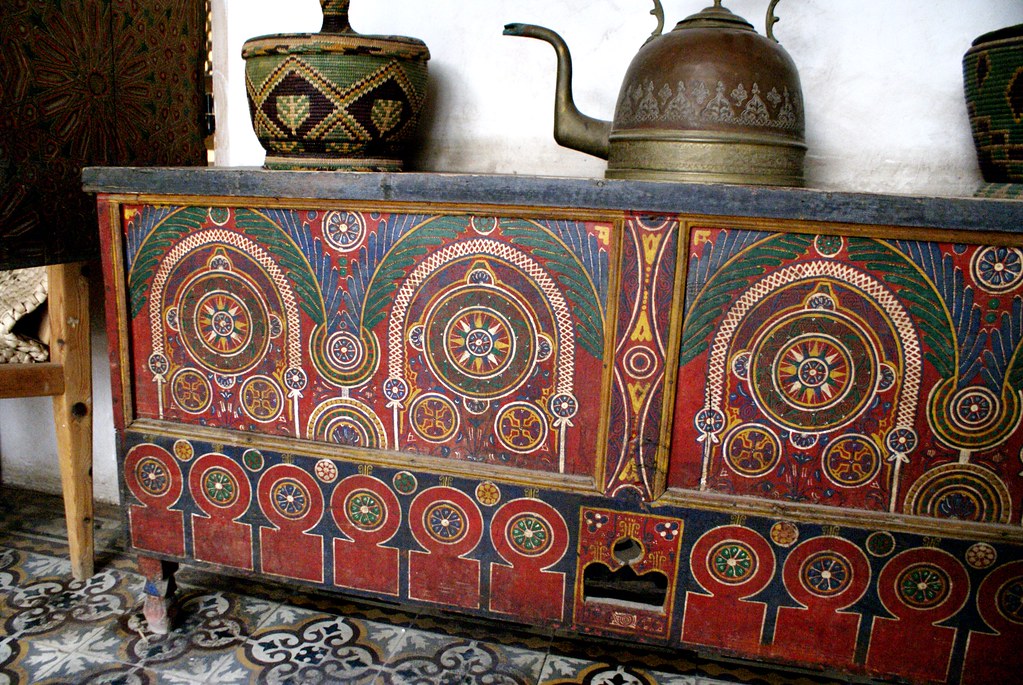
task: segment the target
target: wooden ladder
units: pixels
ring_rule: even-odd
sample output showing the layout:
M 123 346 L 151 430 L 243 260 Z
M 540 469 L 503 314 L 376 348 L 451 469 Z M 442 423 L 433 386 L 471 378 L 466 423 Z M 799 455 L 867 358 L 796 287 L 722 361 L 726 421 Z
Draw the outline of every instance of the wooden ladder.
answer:
M 0 364 L 0 399 L 20 397 L 52 396 L 58 455 L 65 509 L 72 575 L 79 580 L 90 577 L 94 570 L 92 443 L 92 393 L 88 282 L 84 272 L 84 263 L 55 264 L 47 267 L 49 284 L 48 303 L 51 330 L 49 363 Z

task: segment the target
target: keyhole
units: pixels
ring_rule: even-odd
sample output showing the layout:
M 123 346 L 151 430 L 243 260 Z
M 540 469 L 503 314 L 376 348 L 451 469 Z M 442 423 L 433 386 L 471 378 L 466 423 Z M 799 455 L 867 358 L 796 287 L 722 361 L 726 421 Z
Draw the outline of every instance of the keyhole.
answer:
M 629 565 L 638 560 L 643 556 L 643 548 L 641 544 L 633 538 L 629 537 L 620 540 L 615 543 L 612 551 L 614 558 L 623 564 Z

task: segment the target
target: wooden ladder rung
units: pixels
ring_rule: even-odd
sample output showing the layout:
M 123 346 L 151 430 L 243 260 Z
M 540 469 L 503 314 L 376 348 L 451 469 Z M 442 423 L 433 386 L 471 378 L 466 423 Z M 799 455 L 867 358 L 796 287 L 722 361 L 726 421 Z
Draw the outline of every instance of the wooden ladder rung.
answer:
M 52 362 L 43 363 L 18 363 L 0 364 L 0 399 L 20 397 L 47 396 L 63 395 L 65 388 L 64 372 L 61 364 Z

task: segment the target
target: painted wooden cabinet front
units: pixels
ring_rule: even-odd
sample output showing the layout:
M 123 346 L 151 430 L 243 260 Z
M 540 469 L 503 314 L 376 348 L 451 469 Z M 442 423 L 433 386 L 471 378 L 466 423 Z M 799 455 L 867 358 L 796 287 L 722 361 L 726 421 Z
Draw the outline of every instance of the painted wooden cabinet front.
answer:
M 593 475 L 596 467 L 609 291 L 612 226 L 609 222 L 524 220 L 493 217 L 251 208 L 128 206 L 124 208 L 138 416 L 339 444 L 355 448 L 412 453 L 552 473 Z
M 123 398 L 120 464 L 132 546 L 140 553 L 478 615 L 855 674 L 935 683 L 992 682 L 1023 669 L 1023 551 L 1017 531 L 1022 515 L 1023 251 L 1004 242 L 956 244 L 948 231 L 905 240 L 906 231 L 836 229 L 786 221 L 707 219 L 680 214 L 516 208 L 490 211 L 405 203 L 103 196 L 101 201 L 117 398 Z
M 1017 248 L 846 236 L 785 233 L 700 225 L 692 227 L 679 387 L 670 476 L 671 486 L 783 501 L 965 521 L 1020 524 L 1023 513 L 1023 433 L 1020 429 L 1023 360 L 1023 253 Z

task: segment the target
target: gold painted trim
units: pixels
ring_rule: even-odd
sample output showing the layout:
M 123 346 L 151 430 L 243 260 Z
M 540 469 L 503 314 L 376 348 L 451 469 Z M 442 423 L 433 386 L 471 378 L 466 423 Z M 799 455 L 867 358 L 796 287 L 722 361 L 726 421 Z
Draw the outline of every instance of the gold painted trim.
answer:
M 535 220 L 570 220 L 612 223 L 622 219 L 626 214 L 626 210 L 604 209 L 567 208 L 543 206 L 476 203 L 412 202 L 394 200 L 356 200 L 276 197 L 262 196 L 179 195 L 144 193 L 109 194 L 113 200 L 125 204 L 142 204 L 166 207 L 222 207 L 251 209 L 257 211 L 265 209 L 283 209 L 323 211 L 338 210 L 361 212 L 418 214 L 443 214 L 457 216 L 478 216 Z M 647 212 L 651 214 L 665 214 L 662 212 Z
M 778 520 L 826 526 L 909 533 L 937 539 L 948 538 L 972 541 L 984 541 L 1023 545 L 1023 527 L 1010 524 L 978 523 L 855 509 L 841 509 L 817 504 L 795 503 L 677 488 L 669 488 L 661 498 L 650 505 L 654 514 L 659 507 L 673 506 L 699 510 L 728 513 L 738 516 L 755 516 Z
M 604 353 L 602 363 L 602 377 L 598 400 L 600 408 L 597 429 L 597 446 L 593 473 L 597 490 L 602 493 L 606 492 L 608 481 L 608 452 L 611 423 L 612 394 L 614 389 L 614 371 L 619 330 L 619 316 L 623 245 L 626 219 L 621 214 L 611 222 L 613 233 L 609 238 L 609 267 L 607 300 L 604 327 Z
M 124 259 L 124 228 L 123 205 L 113 196 L 100 196 L 100 202 L 105 202 L 109 224 L 106 229 L 110 238 L 108 259 L 110 260 L 111 274 L 115 284 L 113 295 L 116 307 L 117 339 L 109 341 L 108 346 L 117 350 L 121 391 L 120 407 L 122 423 L 126 428 L 134 419 L 133 368 L 130 344 L 131 338 L 128 317 L 128 306 L 126 301 L 128 290 Z M 112 382 L 119 380 L 111 378 Z
M 535 471 L 404 452 L 387 452 L 380 450 L 358 449 L 340 445 L 287 436 L 251 433 L 222 428 L 215 428 L 155 419 L 140 419 L 128 425 L 126 432 L 141 436 L 148 443 L 155 437 L 202 441 L 221 449 L 226 445 L 240 449 L 253 449 L 275 452 L 281 455 L 291 455 L 349 462 L 360 466 L 367 465 L 406 470 L 413 469 L 420 473 L 453 477 L 465 480 L 493 481 L 530 488 L 542 488 L 588 495 L 599 494 L 598 486 L 591 476 Z
M 671 447 L 673 432 L 679 369 L 679 360 L 687 290 L 688 260 L 691 226 L 681 217 L 673 217 L 677 223 L 678 241 L 676 247 L 676 259 L 672 305 L 669 321 L 669 336 L 665 353 L 661 428 L 656 456 L 656 469 L 654 499 L 658 498 L 666 492 L 671 459 Z
M 683 211 L 648 210 L 640 206 L 630 209 L 601 209 L 569 208 L 539 205 L 489 204 L 484 198 L 475 203 L 429 202 L 405 202 L 397 200 L 354 200 L 311 198 L 289 198 L 266 196 L 239 196 L 143 193 L 104 193 L 109 200 L 123 204 L 135 203 L 162 206 L 199 206 L 265 209 L 333 210 L 416 213 L 428 212 L 535 219 L 538 212 L 548 219 L 571 219 L 583 221 L 612 221 L 632 213 L 676 217 L 684 221 L 709 227 L 750 228 L 757 230 L 828 235 L 856 236 L 969 244 L 1019 247 L 1021 238 L 1018 233 L 947 228 L 924 228 L 893 224 L 876 224 L 852 222 L 816 221 L 794 218 L 741 217 L 728 215 L 687 213 Z M 684 198 L 680 198 L 679 205 L 684 205 Z

